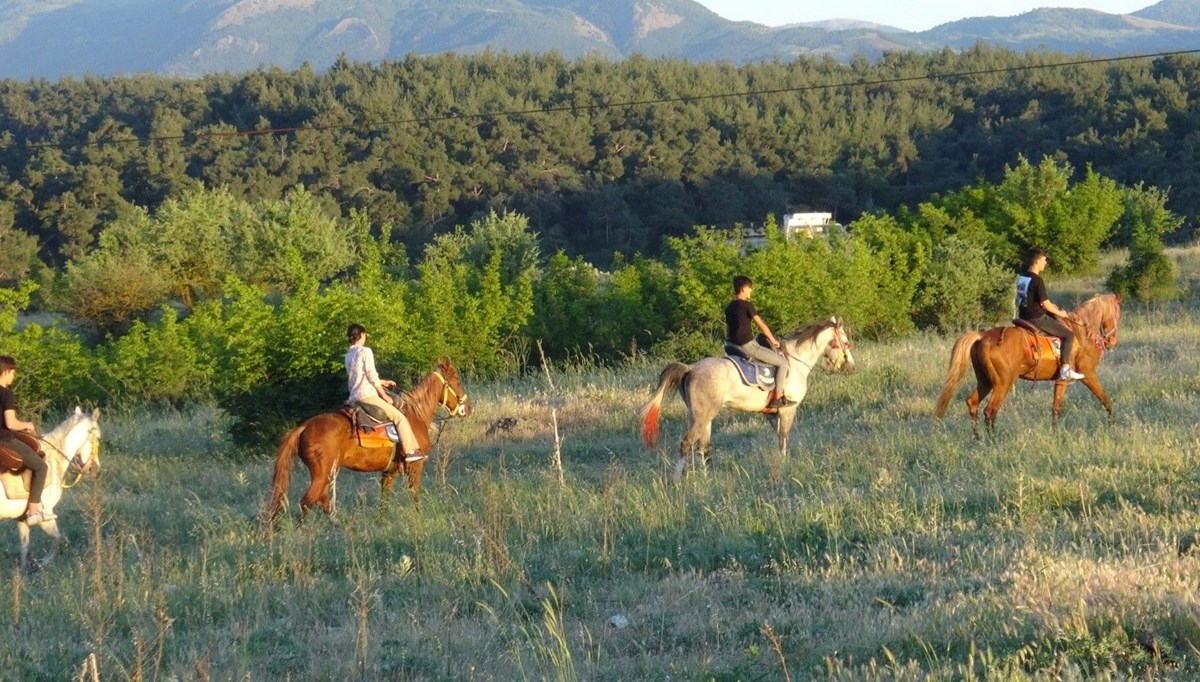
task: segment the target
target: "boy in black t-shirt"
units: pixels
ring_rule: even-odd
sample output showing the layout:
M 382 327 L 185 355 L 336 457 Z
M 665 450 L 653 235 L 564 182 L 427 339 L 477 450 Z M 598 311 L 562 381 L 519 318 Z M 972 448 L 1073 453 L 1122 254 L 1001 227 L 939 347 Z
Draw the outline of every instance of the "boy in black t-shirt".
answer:
M 776 367 L 776 383 L 767 405 L 771 408 L 784 407 L 788 403 L 784 393 L 789 368 L 787 360 L 781 352 L 781 345 L 758 314 L 754 305 L 749 301 L 754 286 L 749 277 L 739 275 L 734 277 L 733 284 L 735 299 L 724 308 L 727 330 L 726 342 L 737 346 L 745 355 Z M 752 323 L 762 331 L 774 350 L 761 346 L 754 338 Z
M 47 473 L 47 464 L 29 446 L 15 437 L 14 433 L 20 431 L 35 432 L 35 424 L 20 419 L 16 416 L 15 397 L 10 388 L 15 379 L 16 367 L 16 360 L 9 356 L 0 356 L 0 439 L 5 447 L 21 455 L 23 466 L 31 470 L 32 476 L 26 512 L 22 519 L 27 525 L 36 525 L 56 518 L 55 514 L 41 511 L 41 496 Z
M 1057 318 L 1070 318 L 1070 314 L 1057 306 L 1048 299 L 1045 285 L 1040 275 L 1047 265 L 1047 256 L 1045 251 L 1039 248 L 1033 248 L 1027 257 L 1025 271 L 1018 275 L 1016 285 L 1016 303 L 1019 318 L 1027 321 L 1039 329 L 1061 339 L 1061 362 L 1058 379 L 1062 381 L 1072 381 L 1082 379 L 1083 375 L 1073 370 L 1070 365 L 1070 359 L 1074 338 L 1073 332 Z

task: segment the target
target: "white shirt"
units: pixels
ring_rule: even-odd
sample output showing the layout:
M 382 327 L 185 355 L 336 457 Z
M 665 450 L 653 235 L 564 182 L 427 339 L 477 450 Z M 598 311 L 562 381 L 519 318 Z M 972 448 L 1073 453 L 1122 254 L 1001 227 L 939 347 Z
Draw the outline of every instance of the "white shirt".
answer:
M 380 379 L 375 366 L 373 352 L 368 346 L 351 346 L 345 356 L 345 365 L 348 376 L 349 401 L 357 401 L 369 397 L 379 397 L 378 388 Z

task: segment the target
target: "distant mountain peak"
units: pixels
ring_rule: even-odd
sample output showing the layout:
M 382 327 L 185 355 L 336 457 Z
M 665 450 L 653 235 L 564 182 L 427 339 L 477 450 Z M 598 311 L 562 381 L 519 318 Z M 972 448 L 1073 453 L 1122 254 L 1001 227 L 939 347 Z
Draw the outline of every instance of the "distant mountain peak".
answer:
M 214 28 L 219 29 L 234 25 L 241 25 L 250 20 L 269 14 L 281 11 L 300 9 L 310 9 L 321 0 L 240 0 L 217 17 Z
M 672 28 L 680 24 L 685 20 L 682 16 L 673 13 L 660 5 L 648 2 L 636 4 L 634 8 L 636 28 L 636 35 L 639 39 L 643 39 L 655 31 Z
M 590 54 L 615 59 L 641 54 L 736 63 L 817 55 L 847 62 L 861 55 L 873 60 L 887 51 L 925 51 L 968 48 L 981 42 L 1018 50 L 1047 50 L 1109 56 L 1192 49 L 1200 42 L 1200 0 L 1165 0 L 1130 15 L 1116 15 L 1090 10 L 1045 8 L 1013 17 L 968 18 L 916 33 L 867 21 L 840 19 L 777 27 L 726 20 L 692 0 L 0 0 L 0 77 L 30 78 L 152 72 L 187 76 L 252 70 L 267 65 L 291 70 L 306 63 L 320 70 L 340 58 L 365 62 L 447 52 L 557 52 L 570 59 Z

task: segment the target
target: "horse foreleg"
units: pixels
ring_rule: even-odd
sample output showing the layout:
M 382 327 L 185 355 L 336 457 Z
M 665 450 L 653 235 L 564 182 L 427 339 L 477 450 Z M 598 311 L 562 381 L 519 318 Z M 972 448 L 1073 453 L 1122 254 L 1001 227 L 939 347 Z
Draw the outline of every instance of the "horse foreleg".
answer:
M 1067 386 L 1067 382 L 1063 381 L 1054 381 L 1052 409 L 1052 424 L 1056 427 L 1059 423 L 1063 403 L 1065 398 Z
M 19 538 L 20 552 L 20 568 L 23 573 L 28 573 L 29 567 L 30 526 L 20 521 L 17 525 Z
M 419 460 L 419 461 L 408 463 L 405 466 L 408 478 L 408 488 L 411 501 L 415 508 L 419 509 L 419 498 L 420 486 L 423 474 L 423 470 L 426 460 Z
M 796 415 L 797 407 L 793 406 L 781 408 L 778 412 L 775 419 L 780 454 L 785 457 L 788 455 L 788 437 Z
M 57 520 L 52 520 L 40 524 L 39 528 L 52 538 L 53 541 L 49 550 L 37 563 L 41 566 L 45 566 L 54 560 L 57 556 L 64 539 L 57 525 Z
M 1107 412 L 1109 425 L 1115 424 L 1115 416 L 1112 407 L 1112 401 L 1100 384 L 1097 377 L 1093 374 L 1086 374 L 1081 381 L 1093 394 L 1101 403 Z

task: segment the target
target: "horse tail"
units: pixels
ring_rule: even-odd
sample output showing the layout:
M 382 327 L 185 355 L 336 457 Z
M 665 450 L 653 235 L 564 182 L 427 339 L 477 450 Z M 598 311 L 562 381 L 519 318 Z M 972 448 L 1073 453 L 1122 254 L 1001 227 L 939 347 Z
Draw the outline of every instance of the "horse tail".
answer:
M 934 416 L 939 422 L 943 418 L 957 386 L 964 376 L 971 363 L 970 355 L 971 349 L 974 345 L 984 335 L 977 331 L 969 331 L 960 336 L 955 343 L 952 350 L 947 377 L 935 408 Z
M 659 419 L 663 398 L 667 391 L 680 388 L 684 380 L 691 370 L 690 366 L 680 362 L 673 362 L 662 370 L 657 388 L 651 399 L 642 409 L 640 413 L 643 440 L 648 448 L 652 448 L 657 442 L 659 434 Z
M 276 522 L 284 510 L 291 476 L 292 461 L 297 457 L 299 450 L 299 440 L 305 428 L 303 424 L 291 431 L 285 436 L 278 450 L 272 485 L 272 495 L 269 510 L 269 517 L 272 523 Z

